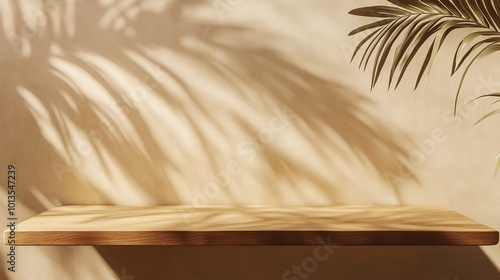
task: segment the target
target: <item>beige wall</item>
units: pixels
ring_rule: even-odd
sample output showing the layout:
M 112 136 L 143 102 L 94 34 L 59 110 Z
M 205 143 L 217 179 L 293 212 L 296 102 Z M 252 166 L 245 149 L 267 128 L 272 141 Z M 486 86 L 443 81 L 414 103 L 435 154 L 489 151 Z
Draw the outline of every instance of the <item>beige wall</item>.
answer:
M 37 1 L 0 1 L 1 22 L 0 63 L 0 110 L 1 148 L 0 169 L 13 162 L 18 170 L 18 211 L 21 221 L 58 204 L 112 204 L 135 205 L 168 204 L 404 204 L 443 205 L 498 230 L 499 179 L 492 176 L 496 157 L 500 150 L 496 118 L 473 127 L 474 122 L 487 112 L 487 102 L 467 103 L 466 98 L 500 89 L 500 73 L 493 71 L 500 57 L 494 56 L 473 67 L 464 88 L 457 117 L 452 116 L 457 77 L 449 78 L 449 57 L 459 36 L 452 37 L 431 72 L 415 92 L 411 73 L 397 90 L 388 92 L 383 82 L 370 91 L 370 71 L 357 70 L 356 62 L 348 63 L 360 36 L 348 37 L 349 31 L 371 20 L 348 15 L 348 11 L 361 6 L 383 4 L 383 0 L 361 1 L 252 1 L 248 0 L 184 1 L 79 1 L 59 0 L 52 6 L 43 6 Z M 67 247 L 23 247 L 18 250 L 18 273 L 6 273 L 4 247 L 2 247 L 2 271 L 7 279 L 119 279 L 123 272 L 138 279 L 267 279 L 280 279 L 285 271 L 312 254 L 314 247 L 264 248 Z M 344 279 L 500 279 L 495 267 L 500 266 L 500 246 L 481 247 L 424 247 L 339 247 L 308 279 L 337 276 Z M 6 192 L 0 193 L 0 208 L 6 209 Z

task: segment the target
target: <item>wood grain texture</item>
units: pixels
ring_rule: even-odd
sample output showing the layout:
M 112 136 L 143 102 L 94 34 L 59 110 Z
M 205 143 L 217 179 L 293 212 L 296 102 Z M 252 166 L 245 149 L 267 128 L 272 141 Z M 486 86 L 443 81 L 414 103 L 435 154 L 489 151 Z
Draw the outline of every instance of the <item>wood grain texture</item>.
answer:
M 98 205 L 77 205 L 56 207 L 18 224 L 16 235 L 16 245 L 326 245 L 336 246 L 357 245 L 492 245 L 498 243 L 498 232 L 458 213 L 439 207 L 417 206 L 234 206 L 171 206 L 137 207 Z M 10 232 L 4 231 L 4 243 Z

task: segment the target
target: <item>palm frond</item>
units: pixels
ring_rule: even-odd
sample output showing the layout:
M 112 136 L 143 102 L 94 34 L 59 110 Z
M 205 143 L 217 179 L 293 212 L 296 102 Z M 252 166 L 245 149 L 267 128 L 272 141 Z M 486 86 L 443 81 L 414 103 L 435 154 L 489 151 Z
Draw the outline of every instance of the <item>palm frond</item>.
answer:
M 352 10 L 350 14 L 359 16 L 381 18 L 381 20 L 364 25 L 352 31 L 349 35 L 370 30 L 370 34 L 358 44 L 351 61 L 359 54 L 361 49 L 366 48 L 358 66 L 366 70 L 370 61 L 373 65 L 371 81 L 372 88 L 377 84 L 385 65 L 389 64 L 390 71 L 388 85 L 389 89 L 392 85 L 397 89 L 409 66 L 414 60 L 420 50 L 427 48 L 425 59 L 420 65 L 420 70 L 415 82 L 415 90 L 422 80 L 424 73 L 428 72 L 447 38 L 454 30 L 465 29 L 471 32 L 463 38 L 455 50 L 451 70 L 451 75 L 455 74 L 459 69 L 464 69 L 456 94 L 455 107 L 456 111 L 459 94 L 464 80 L 471 66 L 476 62 L 500 50 L 500 1 L 491 0 L 387 0 L 395 6 L 376 6 L 364 7 Z M 389 57 L 392 52 L 394 57 Z
M 494 115 L 500 114 L 500 109 L 496 109 L 488 113 L 478 120 L 475 124 L 475 125 Z

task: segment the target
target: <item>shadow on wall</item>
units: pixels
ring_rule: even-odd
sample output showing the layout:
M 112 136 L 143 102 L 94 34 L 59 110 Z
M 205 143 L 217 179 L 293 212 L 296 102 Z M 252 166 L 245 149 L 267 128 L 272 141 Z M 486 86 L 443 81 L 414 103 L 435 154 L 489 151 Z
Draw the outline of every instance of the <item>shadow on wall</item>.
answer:
M 184 9 L 208 3 L 204 1 L 169 1 L 151 10 L 143 9 L 140 1 L 117 1 L 111 6 L 77 3 L 79 14 L 67 23 L 59 15 L 49 16 L 43 28 L 31 27 L 31 37 L 19 38 L 3 34 L 4 46 L 9 42 L 19 51 L 3 57 L 5 67 L 0 70 L 5 78 L 1 86 L 4 102 L 2 125 L 9 133 L 2 139 L 5 159 L 18 164 L 23 173 L 32 175 L 21 177 L 22 184 L 31 188 L 19 189 L 23 203 L 38 213 L 51 205 L 79 203 L 126 204 L 121 198 L 119 185 L 130 184 L 147 197 L 145 204 L 182 204 L 177 189 L 205 183 L 189 181 L 194 173 L 215 173 L 223 162 L 219 157 L 232 145 L 226 136 L 235 133 L 254 137 L 259 127 L 248 110 L 258 108 L 268 112 L 277 107 L 286 106 L 300 121 L 293 126 L 313 155 L 318 157 L 338 176 L 357 176 L 344 171 L 354 157 L 383 177 L 386 172 L 397 174 L 406 155 L 405 138 L 399 133 L 379 122 L 368 112 L 373 107 L 369 100 L 337 84 L 312 73 L 289 61 L 283 53 L 261 43 L 271 36 L 264 31 L 195 20 L 183 15 Z M 317 172 L 301 160 L 310 155 L 295 155 L 272 143 L 261 151 L 265 172 L 259 175 L 258 182 L 269 187 L 272 201 L 280 201 L 280 195 L 272 186 L 278 183 L 289 192 L 301 192 L 300 185 L 306 182 L 313 186 L 333 203 L 342 203 L 342 186 L 333 178 Z M 174 124 L 156 125 L 149 114 L 133 103 L 144 96 L 143 88 L 168 116 L 175 116 Z M 200 69 L 223 84 L 224 91 L 216 102 L 193 77 Z M 23 34 L 28 25 L 17 1 L 7 1 L 16 23 L 13 34 Z M 90 165 L 97 165 L 109 180 L 104 182 L 82 171 Z M 58 7 L 63 15 L 72 15 L 73 2 Z M 190 160 L 192 150 L 201 151 L 197 156 L 200 164 Z M 184 62 L 194 67 L 188 75 L 181 66 Z M 239 203 L 238 198 L 226 193 L 232 203 Z M 153 74 L 155 67 L 161 72 L 161 79 Z M 175 135 L 189 135 L 189 142 Z M 141 87 L 136 88 L 131 80 L 140 82 Z M 155 55 L 153 50 L 161 50 L 162 56 Z M 236 124 L 229 128 L 223 120 Z M 121 179 L 113 181 L 117 173 Z
M 394 247 L 390 246 L 374 247 L 315 247 L 311 246 L 299 247 L 180 247 L 109 246 L 96 247 L 99 252 L 121 279 L 152 279 L 268 279 L 296 280 L 303 279 L 339 279 L 362 280 L 368 279 L 449 280 L 493 280 L 500 279 L 500 275 L 479 247 L 424 247 Z

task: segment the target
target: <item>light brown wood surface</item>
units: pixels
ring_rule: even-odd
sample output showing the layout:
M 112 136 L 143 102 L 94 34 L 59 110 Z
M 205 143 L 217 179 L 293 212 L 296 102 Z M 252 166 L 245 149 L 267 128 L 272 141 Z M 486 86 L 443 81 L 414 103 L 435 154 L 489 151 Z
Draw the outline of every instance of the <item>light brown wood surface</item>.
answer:
M 326 243 L 333 246 L 358 245 L 491 245 L 498 243 L 498 232 L 458 213 L 439 207 L 417 206 L 221 206 L 171 206 L 137 207 L 101 205 L 77 205 L 56 207 L 29 219 L 17 225 L 16 245 L 318 245 Z M 4 243 L 9 233 L 4 231 Z

